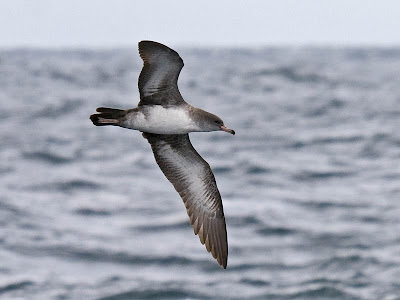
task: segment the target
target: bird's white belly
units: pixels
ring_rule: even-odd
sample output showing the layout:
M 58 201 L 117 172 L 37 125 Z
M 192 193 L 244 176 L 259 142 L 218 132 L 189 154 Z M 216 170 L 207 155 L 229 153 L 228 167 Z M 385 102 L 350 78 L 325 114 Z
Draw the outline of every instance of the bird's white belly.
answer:
M 199 130 L 198 126 L 191 119 L 187 111 L 181 108 L 165 108 L 159 105 L 155 105 L 136 112 L 128 117 L 125 127 L 138 130 L 144 132 L 159 134 L 183 134 Z

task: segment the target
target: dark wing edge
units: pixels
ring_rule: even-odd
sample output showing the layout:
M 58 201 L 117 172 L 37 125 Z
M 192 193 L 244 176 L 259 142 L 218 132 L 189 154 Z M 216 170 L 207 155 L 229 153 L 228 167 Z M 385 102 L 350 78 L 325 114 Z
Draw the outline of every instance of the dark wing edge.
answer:
M 177 52 L 162 44 L 151 41 L 142 41 L 138 43 L 138 48 L 140 56 L 143 61 L 143 67 L 140 74 L 138 82 L 138 86 L 140 94 L 140 100 L 139 105 L 176 105 L 184 102 L 184 101 L 178 89 L 177 83 L 180 72 L 184 65 L 183 61 Z
M 208 163 L 199 155 L 190 142 L 188 134 L 176 135 L 162 135 L 143 133 L 143 136 L 147 139 L 151 146 L 157 163 L 164 174 L 174 187 L 181 197 L 184 203 L 195 233 L 199 238 L 201 242 L 223 268 L 227 267 L 228 249 L 226 225 L 223 209 L 222 200 L 216 184 L 215 178 Z

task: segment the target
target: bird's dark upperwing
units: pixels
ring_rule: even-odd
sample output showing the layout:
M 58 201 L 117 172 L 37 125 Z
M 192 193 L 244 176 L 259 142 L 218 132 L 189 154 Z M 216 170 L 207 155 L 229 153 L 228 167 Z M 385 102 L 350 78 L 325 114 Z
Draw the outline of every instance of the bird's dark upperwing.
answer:
M 185 103 L 178 89 L 177 82 L 180 72 L 184 64 L 183 61 L 177 52 L 162 44 L 151 41 L 141 41 L 139 44 L 139 53 L 144 63 L 139 79 L 138 84 L 140 95 L 140 100 L 139 105 L 161 105 L 165 106 L 174 105 Z
M 194 229 L 194 233 L 199 236 L 201 243 L 205 245 L 207 249 L 224 269 L 227 265 L 228 248 L 226 226 L 221 197 L 214 176 L 208 163 L 199 155 L 190 142 L 188 134 L 176 135 L 162 135 L 143 133 L 143 135 L 150 143 L 157 163 L 166 177 L 173 185 L 183 200 L 190 218 L 190 222 Z

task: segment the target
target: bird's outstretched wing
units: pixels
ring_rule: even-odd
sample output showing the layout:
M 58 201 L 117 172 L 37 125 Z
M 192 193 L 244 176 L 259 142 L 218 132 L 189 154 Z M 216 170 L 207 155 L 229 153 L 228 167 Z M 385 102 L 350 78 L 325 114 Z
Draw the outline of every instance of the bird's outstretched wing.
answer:
M 205 245 L 207 249 L 224 269 L 227 265 L 228 248 L 226 226 L 221 197 L 213 174 L 209 165 L 197 152 L 193 147 L 189 139 L 188 134 L 176 135 L 161 135 L 146 133 L 142 133 L 151 145 L 156 161 L 163 173 L 172 184 L 183 200 L 190 218 L 190 222 L 194 229 L 194 233 L 199 236 L 201 243 Z
M 178 89 L 177 82 L 180 72 L 184 64 L 183 61 L 177 52 L 162 44 L 151 41 L 141 41 L 138 46 L 140 56 L 144 62 L 143 67 L 139 77 L 138 85 L 140 94 L 140 100 L 139 105 L 161 105 L 165 106 L 172 105 L 177 105 L 185 103 Z

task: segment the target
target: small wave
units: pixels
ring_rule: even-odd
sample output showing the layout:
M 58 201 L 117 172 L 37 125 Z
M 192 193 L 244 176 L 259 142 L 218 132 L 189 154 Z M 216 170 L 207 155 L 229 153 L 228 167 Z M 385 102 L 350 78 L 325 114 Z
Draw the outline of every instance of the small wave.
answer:
M 112 72 L 103 66 L 96 66 L 93 71 L 95 74 L 96 81 L 98 85 L 102 84 L 106 84 L 112 80 L 113 76 Z
M 10 250 L 28 255 L 39 256 L 48 256 L 61 257 L 64 259 L 70 259 L 74 260 L 78 259 L 92 262 L 113 263 L 127 265 L 160 265 L 169 266 L 173 265 L 184 266 L 190 264 L 198 263 L 198 260 L 194 260 L 181 256 L 170 255 L 162 256 L 138 255 L 125 252 L 115 252 L 104 249 L 82 249 L 65 245 L 36 247 L 38 248 L 30 247 L 25 247 L 21 245 L 19 246 L 10 248 Z
M 151 264 L 162 265 L 186 265 L 194 262 L 193 261 L 184 257 L 176 256 L 162 256 L 162 257 L 139 255 L 130 255 L 126 253 L 108 253 L 102 250 L 88 251 L 80 251 L 75 249 L 69 252 L 74 256 L 86 260 L 95 261 L 99 261 L 103 262 L 106 261 L 114 263 L 128 264 L 135 265 L 140 265 L 144 264 L 147 265 Z
M 352 254 L 354 255 L 350 255 L 336 256 L 332 257 L 328 260 L 323 262 L 319 265 L 319 269 L 324 270 L 343 270 L 343 267 L 349 268 L 351 266 L 357 265 L 362 267 L 364 265 L 379 265 L 380 261 L 373 257 L 364 257 L 360 255 L 356 254 Z
M 303 266 L 299 265 L 290 265 L 283 263 L 241 263 L 235 265 L 231 264 L 229 267 L 229 271 L 249 271 L 249 270 L 253 271 L 258 269 L 259 270 L 263 271 L 268 270 L 272 271 L 273 270 L 297 270 L 303 268 Z
M 262 223 L 259 219 L 253 216 L 249 216 L 233 216 L 229 217 L 229 225 L 235 226 L 239 226 L 239 227 L 243 226 L 254 225 L 261 225 Z
M 35 151 L 37 152 L 27 152 L 23 153 L 23 158 L 28 159 L 34 160 L 38 160 L 52 164 L 63 164 L 71 162 L 73 159 L 61 156 L 53 153 L 40 151 Z
M 345 105 L 344 101 L 340 99 L 334 98 L 323 104 L 316 107 L 310 109 L 306 111 L 305 116 L 308 117 L 319 117 L 327 115 L 327 114 L 333 110 L 336 111 L 341 108 Z
M 77 190 L 92 190 L 101 188 L 102 187 L 98 184 L 91 181 L 83 180 L 77 179 L 79 180 L 70 180 L 59 182 L 46 183 L 29 186 L 28 189 L 33 190 L 60 191 L 67 192 Z
M 270 284 L 272 283 L 263 280 L 257 279 L 244 278 L 240 280 L 240 282 L 247 285 L 259 287 L 272 285 Z
M 230 167 L 214 167 L 213 170 L 214 174 L 218 174 L 231 172 L 233 169 Z
M 314 234 L 307 235 L 307 239 L 313 243 L 316 246 L 325 248 L 326 247 L 337 247 L 339 244 L 341 248 L 346 249 L 344 248 L 356 249 L 361 250 L 371 248 L 366 242 L 361 241 L 357 233 L 342 233 L 324 232 L 326 233 Z M 353 259 L 360 259 L 356 256 L 352 256 L 351 258 L 344 256 L 343 257 L 333 258 L 334 260 L 339 259 L 347 260 L 348 258 L 347 264 Z
M 302 291 L 296 292 L 289 296 L 289 295 L 285 294 L 285 298 L 290 299 L 308 299 L 312 298 L 319 299 L 325 298 L 346 299 L 360 299 L 340 289 L 328 286 L 321 286 L 323 287 L 308 288 Z
M 137 289 L 125 292 L 122 292 L 107 296 L 99 298 L 97 300 L 112 300 L 145 299 L 195 299 L 204 298 L 204 295 L 200 295 L 197 293 L 190 292 L 186 292 L 183 288 L 166 288 L 161 287 L 157 288 L 154 288 L 138 290 Z
M 265 167 L 257 166 L 252 166 L 248 168 L 247 167 L 246 173 L 249 174 L 261 174 L 270 173 L 271 171 L 271 169 Z
M 220 94 L 220 90 L 219 89 L 215 87 L 216 88 L 209 87 L 211 88 L 207 88 L 202 91 L 205 95 L 212 96 L 218 96 Z
M 60 105 L 55 105 L 53 104 L 45 106 L 44 108 L 36 112 L 33 116 L 33 118 L 58 118 L 61 116 L 65 117 L 66 116 L 76 111 L 81 107 L 84 102 L 80 99 L 64 99 L 61 103 Z
M 3 286 L 0 286 L 0 295 L 9 292 L 17 290 L 25 289 L 27 287 L 34 285 L 34 282 L 30 281 L 19 281 L 21 282 L 10 283 Z
M 302 181 L 324 180 L 334 178 L 346 178 L 355 174 L 355 172 L 349 171 L 310 171 L 306 170 L 308 171 L 303 171 L 300 173 L 295 174 L 295 175 L 291 177 L 295 180 Z
M 206 265 L 203 261 L 197 259 L 195 260 L 182 256 L 171 255 L 159 256 L 155 256 L 136 254 L 131 254 L 123 251 L 117 252 L 101 248 L 86 249 L 75 247 L 68 245 L 57 245 L 53 246 L 45 245 L 37 247 L 30 245 L 15 245 L 4 247 L 9 250 L 26 256 L 39 257 L 51 256 L 60 258 L 64 260 L 70 260 L 74 261 L 79 260 L 90 262 L 106 263 L 128 265 L 137 265 L 180 266 L 184 266 L 197 264 Z M 211 261 L 210 263 L 213 267 L 217 267 Z
M 54 136 L 48 136 L 46 139 L 46 143 L 58 145 L 66 145 L 71 143 L 71 139 L 67 138 L 63 136 L 56 136 L 52 135 Z
M 300 141 L 294 141 L 288 145 L 291 148 L 295 149 L 299 149 L 304 147 L 308 144 L 306 142 Z
M 328 80 L 324 77 L 315 73 L 303 73 L 303 74 L 298 72 L 295 67 L 289 66 L 282 67 L 267 69 L 263 69 L 249 73 L 251 74 L 248 75 L 257 77 L 272 76 L 279 76 L 289 80 L 293 82 L 320 82 Z
M 9 212 L 13 215 L 18 216 L 26 216 L 27 214 L 27 212 L 23 210 L 12 204 L 8 203 L 3 199 L 1 202 L 0 200 L 0 211 L 5 211 Z
M 166 231 L 177 230 L 187 228 L 188 224 L 188 221 L 184 221 L 171 224 L 164 224 L 144 225 L 136 226 L 132 229 L 137 230 L 143 232 L 161 232 Z
M 277 235 L 281 236 L 286 235 L 294 234 L 298 231 L 293 229 L 284 227 L 277 227 L 267 226 L 267 227 L 260 229 L 257 230 L 257 234 L 258 233 L 264 236 Z
M 16 169 L 14 168 L 9 166 L 5 167 L 0 166 L 0 175 L 4 174 L 8 174 L 14 171 Z
M 393 144 L 397 146 L 397 141 L 393 141 L 392 136 L 386 133 L 377 133 L 368 139 L 363 147 L 359 152 L 359 156 L 371 159 L 375 159 L 379 158 L 384 155 L 388 147 L 388 144 Z
M 361 218 L 362 221 L 366 223 L 377 224 L 382 223 L 383 221 L 383 219 L 379 217 L 375 216 L 365 216 Z
M 296 206 L 297 205 L 304 206 L 310 209 L 315 209 L 322 210 L 334 208 L 344 208 L 351 209 L 358 208 L 364 206 L 361 204 L 355 204 L 346 202 L 342 202 L 322 201 L 295 201 Z
M 77 78 L 75 75 L 66 73 L 66 72 L 56 69 L 52 69 L 54 70 L 49 70 L 49 74 L 51 79 L 65 81 L 65 82 L 77 84 L 78 82 Z
M 66 191 L 78 189 L 98 189 L 99 187 L 99 185 L 91 181 L 83 180 L 69 180 L 71 181 L 62 182 L 55 185 L 61 190 Z
M 302 285 L 319 284 L 321 285 L 326 284 L 339 284 L 340 282 L 340 280 L 325 278 L 324 276 L 323 278 L 319 277 L 317 278 L 316 278 L 304 281 L 301 283 Z
M 112 214 L 110 211 L 99 209 L 85 208 L 82 208 L 75 210 L 75 213 L 79 215 L 90 216 L 108 216 Z
M 293 141 L 288 142 L 288 147 L 295 149 L 300 149 L 305 147 L 309 147 L 322 145 L 339 144 L 352 144 L 354 145 L 356 143 L 364 140 L 364 137 L 360 135 L 352 135 L 350 136 L 330 136 L 316 137 L 311 139 L 303 140 L 298 140 L 295 136 L 295 140 Z
M 111 284 L 109 283 L 113 284 L 122 280 L 123 278 L 123 277 L 116 275 L 108 277 L 102 281 L 102 285 L 107 284 Z
M 351 136 L 342 136 L 326 137 L 322 137 L 313 139 L 310 144 L 331 144 L 338 143 L 336 144 L 350 143 L 352 144 L 353 143 L 361 141 L 365 138 L 364 137 L 360 135 L 355 135 Z

